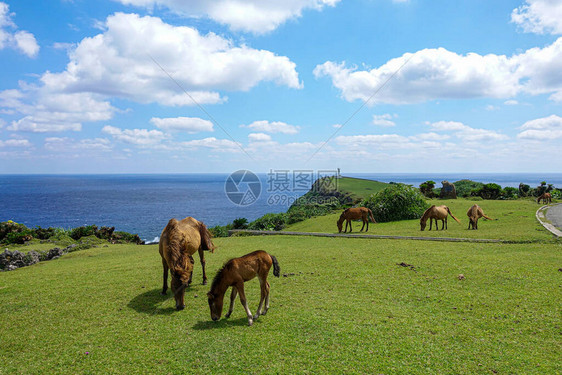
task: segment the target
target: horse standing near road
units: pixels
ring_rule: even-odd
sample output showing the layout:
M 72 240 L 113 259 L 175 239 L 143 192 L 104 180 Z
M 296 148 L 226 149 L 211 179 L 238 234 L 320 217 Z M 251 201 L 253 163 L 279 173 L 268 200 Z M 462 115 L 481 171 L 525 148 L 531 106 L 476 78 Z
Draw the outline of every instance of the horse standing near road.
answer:
M 194 260 L 192 256 L 195 252 L 199 252 L 199 256 L 203 271 L 203 283 L 205 286 L 207 278 L 205 271 L 205 267 L 204 250 L 214 251 L 215 247 L 211 239 L 212 237 L 205 224 L 191 217 L 188 217 L 180 221 L 174 218 L 170 220 L 162 232 L 159 243 L 159 251 L 162 258 L 163 272 L 163 285 L 162 294 L 166 295 L 167 287 L 168 269 L 172 275 L 171 287 L 176 303 L 176 309 L 181 310 L 185 307 L 184 300 L 185 288 L 191 283 Z
M 436 230 L 438 230 L 438 225 L 437 220 L 442 220 L 442 230 L 447 229 L 447 218 L 450 214 L 452 218 L 460 224 L 460 222 L 451 212 L 449 208 L 445 205 L 437 206 L 433 205 L 425 211 L 420 220 L 421 231 L 424 231 L 428 218 L 430 221 L 430 226 L 429 230 L 433 229 L 432 228 L 432 221 L 435 220 Z
M 223 306 L 224 295 L 228 288 L 232 287 L 229 310 L 225 317 L 228 318 L 233 311 L 234 301 L 238 293 L 240 296 L 240 301 L 246 312 L 248 319 L 248 324 L 251 326 L 255 320 L 261 315 L 265 315 L 269 308 L 269 299 L 270 285 L 267 281 L 267 277 L 272 264 L 274 269 L 273 272 L 274 276 L 279 277 L 280 273 L 280 267 L 276 257 L 262 250 L 258 250 L 240 257 L 229 260 L 217 273 L 214 279 L 210 290 L 207 295 L 212 320 L 217 321 L 221 317 Z M 248 306 L 244 290 L 244 283 L 252 279 L 258 275 L 261 291 L 261 296 L 258 308 L 256 314 L 253 316 Z
M 346 220 L 346 224 L 344 233 L 346 233 L 349 224 L 350 232 L 352 232 L 352 227 L 351 220 L 355 220 L 362 219 L 363 225 L 360 231 L 362 231 L 367 225 L 366 231 L 368 231 L 369 225 L 369 217 L 373 223 L 377 223 L 374 218 L 370 209 L 365 207 L 357 207 L 355 208 L 349 208 L 343 211 L 337 223 L 338 230 L 341 234 L 343 221 Z
M 544 205 L 545 204 L 552 203 L 551 195 L 552 194 L 544 192 L 541 196 L 538 197 L 537 202 L 538 203 L 540 203 L 540 200 L 542 200 Z

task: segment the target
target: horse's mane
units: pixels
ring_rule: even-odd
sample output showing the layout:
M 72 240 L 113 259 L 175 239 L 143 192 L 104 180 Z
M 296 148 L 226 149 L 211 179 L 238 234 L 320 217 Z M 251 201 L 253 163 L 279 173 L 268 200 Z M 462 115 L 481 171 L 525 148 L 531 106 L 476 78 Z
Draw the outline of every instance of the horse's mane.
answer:
M 231 267 L 231 263 L 232 259 L 230 259 L 218 270 L 214 278 L 213 279 L 210 290 L 213 291 L 221 283 L 225 273 L 225 272 L 222 271 L 228 271 Z
M 433 205 L 427 209 L 423 214 L 421 218 L 421 220 L 426 219 L 429 214 L 431 210 L 431 209 L 435 207 L 435 205 Z
M 166 227 L 168 242 L 167 251 L 170 261 L 170 269 L 173 276 L 181 279 L 181 281 L 187 283 L 187 279 L 186 264 L 188 260 L 185 254 L 181 250 L 182 235 L 178 227 L 178 219 L 172 218 L 168 223 Z

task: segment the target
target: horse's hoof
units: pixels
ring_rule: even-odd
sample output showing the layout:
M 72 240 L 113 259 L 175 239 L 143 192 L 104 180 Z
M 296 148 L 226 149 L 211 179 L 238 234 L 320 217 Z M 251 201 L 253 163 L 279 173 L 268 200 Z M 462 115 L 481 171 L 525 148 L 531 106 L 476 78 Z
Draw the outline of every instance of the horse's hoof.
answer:
M 164 291 L 159 294 L 163 295 L 167 295 L 168 294 Z
M 207 280 L 204 280 L 202 283 L 202 285 L 207 285 Z
M 179 311 L 183 310 L 183 308 L 184 310 L 186 306 L 184 305 L 180 306 L 176 306 L 176 309 Z
M 253 319 L 249 319 L 248 321 L 248 325 L 251 326 L 253 325 Z
M 257 320 L 259 318 L 260 314 L 258 313 L 256 313 L 253 318 L 255 320 Z
M 227 313 L 225 316 L 225 318 L 229 318 L 231 314 L 232 313 Z

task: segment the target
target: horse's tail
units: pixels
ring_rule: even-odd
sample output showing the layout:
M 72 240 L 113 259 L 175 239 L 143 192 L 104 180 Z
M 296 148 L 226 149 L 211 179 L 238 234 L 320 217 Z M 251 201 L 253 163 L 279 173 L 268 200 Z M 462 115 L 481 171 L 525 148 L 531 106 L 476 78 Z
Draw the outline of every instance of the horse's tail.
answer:
M 447 205 L 447 211 L 450 216 L 453 217 L 454 220 L 458 222 L 457 223 L 461 224 L 459 223 L 462 223 L 453 215 Z
M 216 247 L 213 243 L 212 240 L 212 235 L 204 223 L 200 222 L 198 222 L 198 228 L 200 235 L 201 239 L 201 243 L 200 245 L 202 250 L 209 250 L 213 253 Z
M 276 257 L 270 254 L 269 254 L 272 260 L 274 270 L 273 271 L 274 276 L 279 277 L 280 275 L 280 266 L 278 262 Z
M 368 209 L 368 211 L 370 218 L 371 219 L 373 223 L 377 223 L 373 216 L 371 209 Z
M 481 215 L 486 219 L 491 220 L 495 220 L 489 217 L 484 214 Z

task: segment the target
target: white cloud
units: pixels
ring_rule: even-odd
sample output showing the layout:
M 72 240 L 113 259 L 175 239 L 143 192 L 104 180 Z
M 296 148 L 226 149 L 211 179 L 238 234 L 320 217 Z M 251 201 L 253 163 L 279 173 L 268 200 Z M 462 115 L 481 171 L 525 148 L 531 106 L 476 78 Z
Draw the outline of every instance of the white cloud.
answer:
M 373 119 L 372 123 L 375 125 L 383 127 L 392 127 L 396 125 L 394 121 L 391 120 L 395 117 L 397 116 L 389 114 L 384 114 L 382 115 L 373 115 Z
M 41 79 L 45 85 L 66 92 L 88 92 L 108 96 L 119 97 L 143 103 L 155 102 L 169 106 L 195 105 L 192 98 L 198 103 L 219 103 L 226 100 L 215 90 L 247 91 L 261 82 L 268 81 L 294 88 L 302 87 L 293 63 L 287 57 L 274 55 L 271 51 L 253 49 L 244 45 L 235 47 L 232 42 L 213 33 L 202 35 L 194 28 L 172 26 L 155 17 L 141 17 L 135 14 L 117 13 L 107 18 L 104 33 L 82 40 L 70 54 L 70 61 L 63 73 L 45 73 Z M 168 75 L 183 88 L 188 91 L 191 98 L 174 84 Z
M 517 24 L 526 32 L 542 34 L 548 33 L 555 34 L 562 34 L 562 2 L 555 0 L 526 0 L 526 5 L 523 5 L 513 10 L 511 16 L 511 21 Z
M 553 92 L 559 95 L 562 90 L 562 38 L 558 38 L 555 42 L 550 45 L 543 48 L 532 48 L 517 56 L 512 59 L 517 62 L 518 66 L 516 74 L 519 76 L 522 82 L 522 90 L 531 94 L 535 95 Z M 552 101 L 557 98 L 551 97 Z
M 440 121 L 433 123 L 429 124 L 433 129 L 443 131 L 448 131 L 463 130 L 467 128 L 467 126 L 460 122 L 450 121 Z
M 217 0 L 213 1 L 201 0 L 115 0 L 127 5 L 132 5 L 151 9 L 155 7 L 165 7 L 178 14 L 189 17 L 208 17 L 219 23 L 227 25 L 233 30 L 257 33 L 264 33 L 272 31 L 288 20 L 301 17 L 303 10 L 312 9 L 320 11 L 326 6 L 334 6 L 341 0 L 293 0 L 289 1 L 263 0 Z
M 385 134 L 381 135 L 375 134 L 377 135 L 363 135 L 343 136 L 339 136 L 335 138 L 336 143 L 346 146 L 368 146 L 380 148 L 408 148 L 410 143 L 408 138 L 400 135 L 394 134 Z
M 445 134 L 439 134 L 434 132 L 430 132 L 428 133 L 424 133 L 420 134 L 410 137 L 412 139 L 417 139 L 425 141 L 437 141 L 446 140 L 450 138 L 450 136 Z
M 7 90 L 0 92 L 0 107 L 9 108 L 25 116 L 12 122 L 6 129 L 13 131 L 22 131 L 42 133 L 47 132 L 78 131 L 82 130 L 82 122 L 91 122 L 108 120 L 112 117 L 115 110 L 109 102 L 99 100 L 96 96 L 86 93 L 61 94 L 51 92 L 45 88 L 28 87 L 22 90 Z
M 108 125 L 102 128 L 102 132 L 111 135 L 115 139 L 122 142 L 135 145 L 142 146 L 152 146 L 160 144 L 167 136 L 162 132 L 158 130 L 136 129 L 122 129 Z
M 440 99 L 488 98 L 511 98 L 520 93 L 529 93 L 534 95 L 552 93 L 551 100 L 562 101 L 562 37 L 544 48 L 533 48 L 512 57 L 490 54 L 484 56 L 473 53 L 462 55 L 451 52 L 443 48 L 421 50 L 414 53 L 407 53 L 400 57 L 392 59 L 378 68 L 370 70 L 360 70 L 356 67 L 348 67 L 345 63 L 325 62 L 314 69 L 315 78 L 327 76 L 331 79 L 333 85 L 341 91 L 342 98 L 348 101 L 361 100 L 366 101 L 371 99 L 370 104 L 382 103 L 401 104 L 416 103 Z
M 17 29 L 16 25 L 12 20 L 14 14 L 9 12 L 9 5 L 3 2 L 0 2 L 0 50 L 4 48 L 12 48 L 17 50 L 31 58 L 36 57 L 40 48 L 33 34 L 25 30 L 21 30 L 13 32 L 12 30 Z
M 208 131 L 214 131 L 212 122 L 200 118 L 184 117 L 178 117 L 174 118 L 153 118 L 149 121 L 159 128 L 170 131 L 170 130 L 181 131 L 192 133 Z
M 465 142 L 475 142 L 494 141 L 505 140 L 509 138 L 505 135 L 492 130 L 473 128 L 466 125 L 460 122 L 448 121 L 441 121 L 429 124 L 432 129 L 438 131 L 453 131 L 456 137 Z
M 44 148 L 50 151 L 63 152 L 90 151 L 97 151 L 106 152 L 112 150 L 111 143 L 108 139 L 104 138 L 83 139 L 77 140 L 66 137 L 47 137 L 44 141 Z
M 252 133 L 248 135 L 248 139 L 252 142 L 270 142 L 272 139 L 270 135 L 263 133 Z
M 524 123 L 520 128 L 522 131 L 517 136 L 518 138 L 523 139 L 547 141 L 555 139 L 562 138 L 562 118 L 556 115 L 552 115 L 548 117 L 531 120 Z
M 26 139 L 12 139 L 4 141 L 0 140 L 0 147 L 22 147 L 26 148 L 31 147 L 31 143 Z
M 299 132 L 300 127 L 292 125 L 287 124 L 283 122 L 276 122 L 278 121 L 271 122 L 263 120 L 264 121 L 256 121 L 246 126 L 242 125 L 242 127 L 246 127 L 256 131 L 270 133 L 295 134 Z
M 513 100 L 508 100 L 504 102 L 504 105 L 513 106 L 517 105 L 520 103 L 516 100 L 511 99 Z
M 218 139 L 214 137 L 210 137 L 202 139 L 188 141 L 179 143 L 180 147 L 189 148 L 203 148 L 210 149 L 215 151 L 224 152 L 240 152 L 241 150 L 238 144 L 230 140 L 222 139 Z

